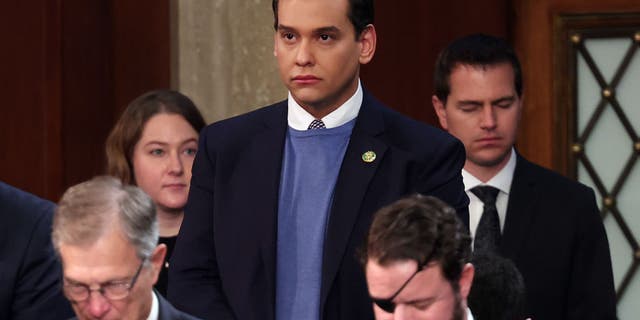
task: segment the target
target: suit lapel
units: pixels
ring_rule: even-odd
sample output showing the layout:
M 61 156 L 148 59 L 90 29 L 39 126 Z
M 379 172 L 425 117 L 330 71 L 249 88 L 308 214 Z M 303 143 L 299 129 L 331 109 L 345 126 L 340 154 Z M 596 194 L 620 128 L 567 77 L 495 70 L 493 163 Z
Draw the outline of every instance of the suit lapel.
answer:
M 321 295 L 321 307 L 326 301 L 327 295 L 345 253 L 353 227 L 360 213 L 360 208 L 367 189 L 388 147 L 388 145 L 375 137 L 384 131 L 384 125 L 382 116 L 366 92 L 363 103 L 351 136 L 349 144 L 344 157 L 334 191 L 334 195 L 325 238 L 323 259 Z M 363 154 L 370 151 L 376 155 L 375 160 L 369 162 L 363 161 Z
M 534 207 L 538 200 L 539 193 L 536 187 L 535 178 L 531 174 L 529 169 L 530 165 L 527 160 L 518 155 L 514 173 L 512 185 L 508 203 L 506 217 L 501 244 L 501 251 L 503 255 L 515 261 L 518 257 L 530 229 L 534 216 Z

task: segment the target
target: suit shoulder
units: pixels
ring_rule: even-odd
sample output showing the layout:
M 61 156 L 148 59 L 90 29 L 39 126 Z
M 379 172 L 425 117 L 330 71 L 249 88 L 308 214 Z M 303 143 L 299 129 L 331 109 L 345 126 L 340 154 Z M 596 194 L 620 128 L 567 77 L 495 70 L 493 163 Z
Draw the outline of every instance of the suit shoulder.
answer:
M 177 309 L 168 301 L 165 298 L 155 291 L 154 293 L 158 299 L 159 307 L 159 315 L 158 319 L 161 320 L 200 320 L 200 319 L 190 315 Z
M 205 129 L 211 131 L 219 131 L 239 129 L 246 129 L 247 125 L 257 124 L 273 117 L 277 117 L 283 114 L 286 116 L 286 111 L 287 105 L 286 100 L 284 100 L 271 105 L 265 106 L 252 111 L 215 122 L 207 126 Z
M 16 228 L 29 225 L 34 226 L 43 219 L 50 219 L 55 209 L 55 204 L 47 200 L 38 197 L 30 193 L 16 188 L 2 182 L 0 182 L 0 214 L 2 214 L 3 223 L 8 224 L 15 224 Z
M 287 105 L 285 100 L 277 103 L 226 119 L 215 122 L 205 127 L 201 132 L 200 137 L 208 141 L 208 144 L 225 145 L 230 145 L 243 143 L 269 126 L 286 125 Z
M 582 194 L 587 193 L 593 193 L 593 190 L 589 187 L 578 181 L 569 178 L 559 173 L 529 161 L 519 156 L 519 160 L 523 162 L 523 170 L 526 170 L 528 175 L 535 178 L 539 183 L 544 185 L 547 190 L 554 192 L 558 191 L 562 193 L 570 192 L 574 192 Z

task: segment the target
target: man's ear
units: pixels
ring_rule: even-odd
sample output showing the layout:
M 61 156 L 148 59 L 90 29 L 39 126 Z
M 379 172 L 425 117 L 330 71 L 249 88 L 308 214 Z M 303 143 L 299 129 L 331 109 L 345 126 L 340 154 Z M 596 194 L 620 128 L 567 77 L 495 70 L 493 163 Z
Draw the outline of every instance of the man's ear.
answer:
M 167 248 L 165 244 L 159 244 L 154 250 L 150 258 L 150 261 L 152 268 L 153 283 L 155 284 L 158 280 L 159 274 L 162 269 L 166 253 L 167 253 Z
M 463 268 L 460 278 L 458 282 L 460 290 L 460 297 L 466 301 L 470 291 L 472 284 L 474 276 L 475 271 L 473 266 L 471 263 L 467 263 Z
M 441 126 L 444 130 L 448 130 L 447 113 L 444 102 L 439 99 L 436 95 L 432 95 L 432 104 L 438 118 L 439 122 Z
M 368 24 L 365 28 L 361 33 L 358 40 L 361 46 L 359 60 L 360 64 L 366 64 L 371 61 L 374 55 L 376 49 L 377 37 L 375 28 L 372 24 Z

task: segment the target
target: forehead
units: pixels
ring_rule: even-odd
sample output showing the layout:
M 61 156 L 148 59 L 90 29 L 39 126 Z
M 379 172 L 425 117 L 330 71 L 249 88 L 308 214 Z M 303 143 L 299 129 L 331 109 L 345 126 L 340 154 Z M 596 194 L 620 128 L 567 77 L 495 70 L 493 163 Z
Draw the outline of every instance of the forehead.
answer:
M 453 68 L 449 78 L 450 91 L 450 95 L 463 98 L 467 96 L 471 97 L 482 97 L 495 98 L 506 95 L 515 95 L 515 79 L 513 67 L 508 62 L 491 65 L 482 66 L 476 65 L 462 64 L 458 64 Z
M 159 140 L 167 142 L 174 140 L 180 140 L 197 137 L 197 133 L 191 126 L 181 115 L 165 113 L 161 113 L 153 116 L 146 122 L 140 139 L 141 141 L 152 140 Z
M 371 259 L 367 264 L 366 271 L 367 280 L 369 287 L 370 295 L 377 298 L 387 298 L 396 292 L 411 276 L 416 271 L 417 263 L 409 260 L 392 263 L 384 267 Z M 446 290 L 450 290 L 450 286 L 448 282 L 444 277 L 440 264 L 434 262 L 418 273 L 399 294 L 396 299 L 398 301 L 410 301 L 416 299 L 423 299 L 437 296 Z
M 135 248 L 117 228 L 113 227 L 108 230 L 92 244 L 84 245 L 76 245 L 61 243 L 59 247 L 60 256 L 62 260 L 64 276 L 67 278 L 84 283 L 100 283 L 115 279 L 131 276 L 131 270 L 135 268 L 141 261 L 137 256 Z
M 278 24 L 299 29 L 307 28 L 311 29 L 332 26 L 338 27 L 351 24 L 348 17 L 349 5 L 349 0 L 280 0 L 278 6 Z
M 369 259 L 366 266 L 366 275 L 372 295 L 379 298 L 383 298 L 391 295 L 417 270 L 417 262 L 408 260 L 393 262 L 387 265 L 382 265 L 373 259 Z

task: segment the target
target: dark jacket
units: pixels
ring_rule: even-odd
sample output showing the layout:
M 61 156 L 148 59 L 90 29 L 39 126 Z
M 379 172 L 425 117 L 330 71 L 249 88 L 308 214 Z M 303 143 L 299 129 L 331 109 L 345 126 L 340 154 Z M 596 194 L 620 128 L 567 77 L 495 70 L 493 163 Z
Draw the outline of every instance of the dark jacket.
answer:
M 523 276 L 525 282 L 529 304 L 529 315 L 534 319 L 592 319 L 596 320 L 616 319 L 616 302 L 608 241 L 592 189 L 532 163 L 518 155 L 511 189 L 501 244 L 501 251 L 503 255 L 513 260 Z
M 61 286 L 62 271 L 51 242 L 51 227 L 54 204 L 0 182 L 0 319 L 66 319 L 73 315 L 70 305 L 62 293 Z
M 169 279 L 169 300 L 179 308 L 206 319 L 270 320 L 275 318 L 276 257 L 278 197 L 283 152 L 287 127 L 287 101 L 282 102 L 208 126 L 201 133 L 199 150 L 194 161 L 192 182 L 184 219 L 173 256 Z M 322 319 L 371 319 L 373 315 L 363 270 L 356 257 L 356 249 L 362 245 L 374 212 L 402 196 L 417 192 L 438 197 L 457 208 L 463 221 L 468 221 L 468 199 L 464 191 L 461 174 L 465 159 L 464 146 L 446 132 L 408 118 L 384 106 L 365 91 L 362 105 L 349 142 L 334 190 L 334 196 L 325 235 L 320 302 Z M 362 161 L 363 153 L 374 151 L 377 156 L 373 162 Z

